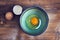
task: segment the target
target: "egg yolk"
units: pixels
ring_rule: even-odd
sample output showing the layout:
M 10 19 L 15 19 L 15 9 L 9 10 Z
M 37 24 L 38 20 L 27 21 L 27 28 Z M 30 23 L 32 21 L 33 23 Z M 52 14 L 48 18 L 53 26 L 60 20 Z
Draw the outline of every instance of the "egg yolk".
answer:
M 33 17 L 31 20 L 31 23 L 34 25 L 38 25 L 38 18 L 37 17 Z

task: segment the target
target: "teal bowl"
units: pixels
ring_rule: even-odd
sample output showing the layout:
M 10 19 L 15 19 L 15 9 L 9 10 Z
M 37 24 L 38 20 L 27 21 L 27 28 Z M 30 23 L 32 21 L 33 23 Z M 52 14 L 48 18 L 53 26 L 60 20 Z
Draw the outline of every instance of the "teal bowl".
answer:
M 41 34 L 47 29 L 48 25 L 48 23 L 49 19 L 47 14 L 42 8 L 38 7 L 32 7 L 28 8 L 24 11 L 23 12 L 20 17 L 20 25 L 22 30 L 26 33 L 30 35 L 36 36 Z

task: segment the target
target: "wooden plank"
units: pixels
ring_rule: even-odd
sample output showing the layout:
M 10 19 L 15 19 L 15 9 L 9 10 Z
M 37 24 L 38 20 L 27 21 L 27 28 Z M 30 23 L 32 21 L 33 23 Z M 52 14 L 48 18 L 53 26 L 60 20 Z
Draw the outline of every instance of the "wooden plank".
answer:
M 41 6 L 42 8 L 44 8 L 47 13 L 49 17 L 49 24 L 48 24 L 48 28 L 47 28 L 46 32 L 43 33 L 42 35 L 39 35 L 39 36 L 32 36 L 24 33 L 19 26 L 19 27 L 18 22 L 17 20 L 18 20 L 19 16 L 15 16 L 14 20 L 13 21 L 7 21 L 7 20 L 5 20 L 4 16 L 5 12 L 1 11 L 1 10 L 6 10 L 6 13 L 7 11 L 10 11 L 8 6 L 5 6 L 5 8 L 0 6 L 0 19 L 1 21 L 4 21 L 4 24 L 3 25 L 2 24 L 0 24 L 0 40 L 60 40 L 59 38 L 60 38 L 59 27 L 60 27 L 60 0 L 0 0 L 0 5 L 11 5 L 12 4 L 13 5 L 13 4 L 19 4 L 24 6 L 32 6 L 32 5 L 38 5 Z M 18 17 L 18 18 L 17 18 Z M 17 19 L 17 20 L 16 19 Z

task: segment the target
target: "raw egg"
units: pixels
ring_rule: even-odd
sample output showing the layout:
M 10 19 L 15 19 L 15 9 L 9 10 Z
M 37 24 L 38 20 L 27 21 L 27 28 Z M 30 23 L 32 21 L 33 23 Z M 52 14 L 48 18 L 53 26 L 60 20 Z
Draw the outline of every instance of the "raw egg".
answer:
M 40 23 L 41 25 L 40 21 L 42 20 L 38 20 L 41 18 L 37 18 L 39 17 L 33 14 L 31 15 L 30 15 L 26 18 L 25 22 L 26 21 L 27 26 L 31 29 L 36 29 L 36 26 L 37 28 Z
M 33 25 L 37 25 L 39 22 L 38 18 L 37 17 L 33 17 L 32 19 L 31 17 L 31 22 Z

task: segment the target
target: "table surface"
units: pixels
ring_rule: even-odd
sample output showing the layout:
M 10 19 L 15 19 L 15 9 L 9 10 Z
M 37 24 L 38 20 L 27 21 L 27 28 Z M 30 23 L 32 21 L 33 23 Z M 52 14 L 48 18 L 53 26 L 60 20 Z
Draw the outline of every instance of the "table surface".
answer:
M 7 21 L 7 20 L 5 20 L 5 18 L 4 18 L 4 12 L 2 11 L 1 10 L 5 9 L 4 10 L 8 9 L 8 11 L 10 11 L 7 6 L 7 7 L 4 9 L 4 6 L 3 9 L 0 7 L 0 9 L 2 9 L 0 10 L 0 21 L 3 21 L 3 24 L 0 24 L 0 40 L 60 40 L 60 0 L 0 0 L 0 5 L 11 5 L 11 4 L 18 4 L 23 6 L 33 6 L 33 5 L 38 5 L 41 6 L 47 13 L 49 18 L 49 23 L 48 23 L 48 27 L 47 30 L 42 35 L 38 35 L 38 36 L 32 36 L 24 33 L 19 26 L 19 23 L 18 24 L 19 16 L 14 17 L 14 19 L 12 21 Z M 16 19 L 16 17 L 18 17 L 18 18 Z M 5 12 L 6 12 L 6 11 Z M 15 19 L 16 19 L 16 20 Z M 1 22 L 0 23 L 1 23 Z

